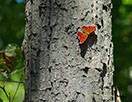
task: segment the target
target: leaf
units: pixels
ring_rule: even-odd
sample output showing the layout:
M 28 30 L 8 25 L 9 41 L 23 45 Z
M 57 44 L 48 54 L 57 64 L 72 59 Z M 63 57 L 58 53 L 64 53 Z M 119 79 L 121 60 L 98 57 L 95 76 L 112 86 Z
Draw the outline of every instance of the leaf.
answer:
M 8 44 L 8 46 L 6 50 L 5 51 L 6 56 L 9 57 L 15 57 L 17 55 L 15 51 L 16 51 L 17 47 L 17 45 L 15 44 Z
M 4 67 L 3 65 L 2 69 L 5 69 L 7 72 L 9 74 L 15 70 L 17 69 L 21 69 L 21 66 L 23 61 L 22 60 L 22 56 L 21 51 L 18 45 L 16 44 L 8 44 L 7 49 L 6 47 L 5 51 L 0 51 L 0 64 L 4 64 L 7 66 Z
M 21 63 L 22 57 L 21 51 L 18 45 L 16 44 L 9 44 L 6 50 L 5 49 L 5 53 L 7 57 L 8 60 L 10 60 L 8 61 L 12 63 L 13 69 L 12 70 L 16 69 L 17 66 Z

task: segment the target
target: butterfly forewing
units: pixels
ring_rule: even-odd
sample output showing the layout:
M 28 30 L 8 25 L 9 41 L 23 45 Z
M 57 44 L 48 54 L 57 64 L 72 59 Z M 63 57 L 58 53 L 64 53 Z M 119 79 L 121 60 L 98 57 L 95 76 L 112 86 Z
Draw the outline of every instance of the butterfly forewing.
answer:
M 94 26 L 84 26 L 80 29 L 82 29 L 82 32 L 79 31 L 77 34 L 78 37 L 80 41 L 80 44 L 84 43 L 90 33 L 91 33 L 96 29 L 96 25 Z
M 83 26 L 82 29 L 84 32 L 88 32 L 88 34 L 92 33 L 96 28 L 96 24 L 95 26 Z

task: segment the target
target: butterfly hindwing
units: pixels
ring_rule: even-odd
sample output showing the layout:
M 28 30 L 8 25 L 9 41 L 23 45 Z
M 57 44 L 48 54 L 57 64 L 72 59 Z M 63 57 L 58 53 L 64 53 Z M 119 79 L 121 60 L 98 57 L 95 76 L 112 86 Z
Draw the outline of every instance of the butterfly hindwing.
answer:
M 84 33 L 79 31 L 77 34 L 78 37 L 80 41 L 80 44 L 85 43 L 83 42 L 87 39 L 88 35 Z

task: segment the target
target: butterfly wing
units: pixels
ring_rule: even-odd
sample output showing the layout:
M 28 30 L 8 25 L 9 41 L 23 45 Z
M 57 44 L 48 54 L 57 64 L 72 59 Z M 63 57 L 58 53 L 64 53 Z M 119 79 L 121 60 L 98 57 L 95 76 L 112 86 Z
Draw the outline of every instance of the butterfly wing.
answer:
M 83 42 L 87 39 L 88 35 L 83 33 L 84 32 L 80 32 L 80 30 L 77 34 L 78 37 L 80 41 L 80 44 L 85 43 Z
M 95 26 L 83 26 L 82 28 L 83 32 L 89 34 L 93 32 L 96 28 L 96 24 Z

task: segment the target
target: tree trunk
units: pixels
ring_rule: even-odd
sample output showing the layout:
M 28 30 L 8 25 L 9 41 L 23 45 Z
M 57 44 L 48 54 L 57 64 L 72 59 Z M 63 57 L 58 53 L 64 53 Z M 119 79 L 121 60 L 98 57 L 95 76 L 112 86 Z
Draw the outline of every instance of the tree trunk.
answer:
M 111 11 L 112 5 L 110 0 L 26 0 L 25 15 L 26 26 L 25 29 L 25 37 L 23 43 L 22 50 L 24 54 L 26 70 L 25 73 L 25 97 L 24 102 L 109 102 L 114 101 L 113 92 L 113 73 L 114 69 L 113 62 L 113 47 L 111 31 L 111 16 L 112 18 Z M 95 33 L 91 34 L 88 38 L 83 44 L 79 44 L 79 40 L 75 35 L 78 31 L 81 26 L 86 25 L 93 25 L 93 24 L 97 25 Z

